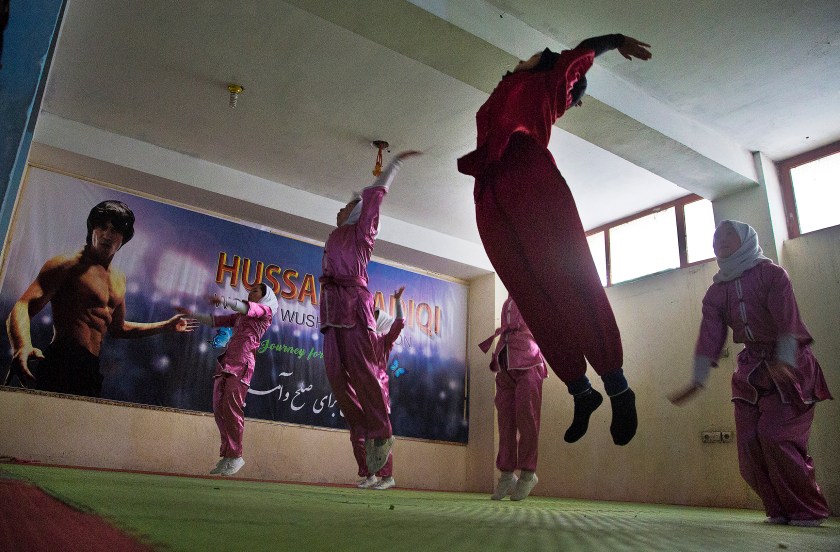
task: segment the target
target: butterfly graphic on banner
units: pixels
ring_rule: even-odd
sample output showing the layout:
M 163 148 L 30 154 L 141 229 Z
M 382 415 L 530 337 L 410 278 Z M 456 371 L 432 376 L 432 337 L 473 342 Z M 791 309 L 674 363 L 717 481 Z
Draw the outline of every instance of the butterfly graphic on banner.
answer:
M 400 367 L 398 359 L 394 359 L 394 360 L 389 368 L 389 370 L 393 373 L 394 377 L 399 377 L 407 371 L 404 368 Z

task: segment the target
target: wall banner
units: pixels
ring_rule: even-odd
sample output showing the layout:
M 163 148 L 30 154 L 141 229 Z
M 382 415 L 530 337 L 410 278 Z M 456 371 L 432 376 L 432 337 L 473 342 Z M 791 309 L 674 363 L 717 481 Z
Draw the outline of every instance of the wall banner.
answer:
M 112 199 L 126 202 L 136 217 L 134 237 L 115 254 L 111 268 L 125 273 L 125 319 L 134 322 L 157 322 L 174 316 L 174 304 L 200 312 L 213 312 L 203 298 L 214 292 L 245 299 L 247 286 L 262 280 L 276 291 L 281 306 L 260 344 L 245 412 L 247 417 L 333 428 L 346 427 L 325 375 L 318 307 L 322 247 L 217 217 L 119 191 L 37 167 L 30 167 L 16 207 L 13 228 L 4 253 L 0 290 L 0 315 L 8 317 L 15 303 L 53 260 L 79 252 L 86 243 L 88 213 L 99 202 Z M 376 305 L 394 313 L 390 295 L 402 285 L 406 325 L 392 352 L 388 365 L 393 431 L 399 436 L 465 443 L 468 435 L 466 376 L 467 286 L 372 261 L 369 266 L 370 286 Z M 136 339 L 106 336 L 99 352 L 100 373 L 104 377 L 101 396 L 106 399 L 210 412 L 215 358 L 223 351 L 213 343 L 218 331 L 202 325 L 194 333 L 168 333 Z M 58 320 L 58 325 L 87 324 L 97 312 L 86 312 L 76 286 L 62 286 L 42 309 L 33 315 L 29 325 L 33 345 L 44 351 L 51 342 L 56 323 L 51 306 L 57 302 L 75 301 L 69 311 L 78 319 Z M 2 336 L 0 366 L 11 366 L 12 350 L 7 334 Z

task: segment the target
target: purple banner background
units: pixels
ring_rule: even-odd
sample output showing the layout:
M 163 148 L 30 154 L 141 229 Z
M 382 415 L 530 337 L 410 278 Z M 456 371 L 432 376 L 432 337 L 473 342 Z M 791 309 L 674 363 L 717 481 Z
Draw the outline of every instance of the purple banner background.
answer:
M 111 198 L 126 202 L 136 215 L 135 237 L 115 255 L 113 265 L 126 272 L 126 320 L 148 322 L 170 318 L 174 305 L 184 305 L 202 312 L 211 312 L 201 299 L 210 291 L 245 298 L 243 279 L 253 282 L 261 269 L 264 281 L 286 297 L 280 298 L 280 311 L 263 337 L 246 406 L 247 417 L 326 427 L 347 427 L 331 394 L 323 366 L 317 304 L 322 247 L 235 222 L 115 190 L 41 168 L 31 167 L 19 198 L 10 240 L 4 252 L 0 310 L 4 318 L 48 258 L 79 250 L 84 245 L 88 212 L 95 204 Z M 372 261 L 369 267 L 370 289 L 387 309 L 391 293 L 403 284 L 407 326 L 393 350 L 389 364 L 393 427 L 396 435 L 464 443 L 468 435 L 466 375 L 467 286 Z M 211 411 L 211 393 L 215 356 L 221 352 L 209 343 L 216 331 L 203 325 L 193 334 L 167 334 L 134 340 L 106 338 L 100 358 L 104 381 L 102 398 L 200 411 Z M 50 305 L 31 319 L 32 343 L 43 350 L 53 336 Z M 4 335 L 2 365 L 9 366 L 11 356 L 8 338 Z

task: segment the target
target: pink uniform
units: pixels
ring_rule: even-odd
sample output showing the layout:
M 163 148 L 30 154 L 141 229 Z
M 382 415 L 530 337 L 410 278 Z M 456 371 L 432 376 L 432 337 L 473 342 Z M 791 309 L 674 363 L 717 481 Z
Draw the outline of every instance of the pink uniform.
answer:
M 340 226 L 331 233 L 326 242 L 322 263 L 320 316 L 321 330 L 324 334 L 324 358 L 326 373 L 335 397 L 350 427 L 363 428 L 365 439 L 385 439 L 392 435 L 386 396 L 378 378 L 378 367 L 374 345 L 376 338 L 372 296 L 367 287 L 368 282 L 367 265 L 373 252 L 379 221 L 379 210 L 389 185 L 401 166 L 401 162 L 396 160 L 391 163 L 374 184 L 363 190 L 361 212 L 357 222 Z
M 459 171 L 475 177 L 474 195 L 478 229 L 490 261 L 519 308 L 550 366 L 566 385 L 585 379 L 587 359 L 599 375 L 620 373 L 623 357 L 619 331 L 596 269 L 572 194 L 547 148 L 553 123 L 572 105 L 571 89 L 593 64 L 594 50 L 583 47 L 561 53 L 552 67 L 545 71 L 521 71 L 506 75 L 476 115 L 478 149 L 458 160 Z M 616 393 L 627 385 L 624 381 L 611 393 Z
M 809 349 L 812 338 L 801 319 L 789 277 L 783 268 L 770 262 L 761 262 L 730 281 L 717 282 L 710 287 L 703 300 L 703 319 L 696 347 L 696 355 L 716 361 L 723 347 L 729 326 L 733 331 L 733 340 L 745 346 L 738 356 L 738 366 L 732 378 L 732 394 L 734 403 L 739 463 L 742 476 L 761 498 L 768 517 L 795 520 L 814 520 L 829 516 L 828 507 L 815 478 L 813 462 L 806 449 L 816 402 L 831 398 L 821 368 Z M 777 360 L 794 367 L 796 385 L 780 389 L 770 377 L 766 364 Z M 792 344 L 788 351 L 784 343 Z
M 248 301 L 248 314 L 213 315 L 213 327 L 233 327 L 233 333 L 224 353 L 218 357 L 214 379 L 213 402 L 214 416 L 220 433 L 221 441 L 220 456 L 230 458 L 242 457 L 242 440 L 244 428 L 244 412 L 245 400 L 254 370 L 255 362 L 254 352 L 259 345 L 260 339 L 272 321 L 272 310 L 266 305 Z
M 375 334 L 376 338 L 374 346 L 378 367 L 378 372 L 377 376 L 386 399 L 389 415 L 390 409 L 388 363 L 390 353 L 405 324 L 403 318 L 396 318 L 386 334 Z M 354 456 L 358 465 L 358 475 L 365 478 L 371 475 L 367 469 L 364 432 L 364 428 L 350 426 L 350 435 Z M 392 454 L 389 454 L 386 464 L 375 474 L 380 477 L 388 477 L 393 475 L 393 461 Z
M 499 450 L 495 466 L 502 472 L 512 472 L 516 469 L 536 471 L 543 380 L 547 377 L 546 364 L 539 348 L 513 300 L 509 297 L 502 306 L 502 324 L 493 335 L 479 345 L 484 352 L 488 351 L 495 337 L 500 336 L 489 367 L 496 373 L 496 393 L 495 402 L 497 410 L 499 433 Z

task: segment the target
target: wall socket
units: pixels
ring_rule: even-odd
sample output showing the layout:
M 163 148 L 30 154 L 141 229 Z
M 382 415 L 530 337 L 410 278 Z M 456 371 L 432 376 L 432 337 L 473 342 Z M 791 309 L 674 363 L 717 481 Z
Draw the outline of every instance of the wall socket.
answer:
M 734 436 L 734 432 L 730 431 L 702 431 L 701 434 L 701 439 L 703 443 L 728 443 L 732 442 Z
M 716 443 L 721 442 L 721 431 L 705 431 L 701 433 L 701 438 L 703 443 Z

